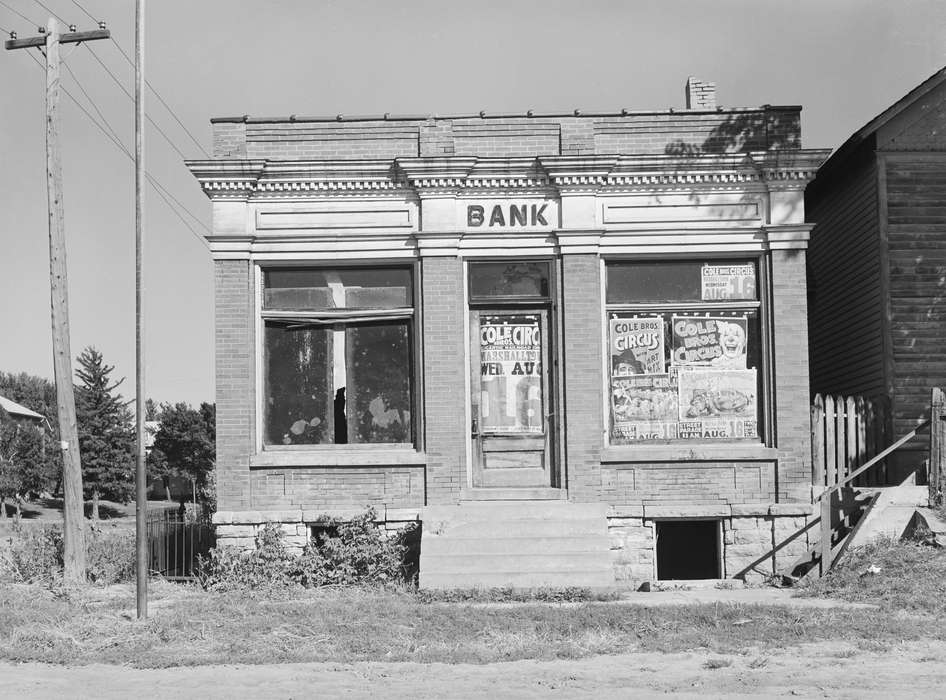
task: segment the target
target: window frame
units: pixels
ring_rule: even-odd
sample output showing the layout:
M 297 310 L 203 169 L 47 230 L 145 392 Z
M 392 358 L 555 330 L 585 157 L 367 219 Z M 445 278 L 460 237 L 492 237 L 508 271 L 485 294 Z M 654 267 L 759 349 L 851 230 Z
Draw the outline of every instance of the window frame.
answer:
M 370 259 L 355 261 L 264 261 L 255 263 L 255 325 L 256 414 L 254 422 L 256 455 L 258 466 L 273 466 L 267 454 L 279 461 L 281 457 L 294 463 L 307 454 L 314 455 L 308 463 L 356 464 L 413 463 L 417 460 L 410 455 L 421 455 L 424 432 L 422 404 L 423 391 L 421 329 L 421 267 L 415 258 L 400 260 L 379 260 L 377 265 Z M 339 323 L 357 323 L 360 317 L 370 316 L 373 321 L 388 315 L 394 320 L 408 322 L 409 364 L 411 396 L 411 441 L 401 443 L 344 443 L 277 445 L 265 445 L 266 419 L 266 345 L 265 331 L 267 321 L 297 318 L 303 321 L 319 317 L 328 318 L 339 316 Z M 411 307 L 398 307 L 392 310 L 315 311 L 268 310 L 264 309 L 265 275 L 267 271 L 283 269 L 332 271 L 333 270 L 398 268 L 408 270 L 411 278 Z
M 632 452 L 649 453 L 647 458 L 662 461 L 677 459 L 666 452 L 685 448 L 693 456 L 705 455 L 707 459 L 717 459 L 727 450 L 747 453 L 770 450 L 776 443 L 776 438 L 771 292 L 771 256 L 764 253 L 733 253 L 711 251 L 697 254 L 691 253 L 637 256 L 610 256 L 601 260 L 601 293 L 603 316 L 602 332 L 603 402 L 603 429 L 605 454 L 613 455 Z M 666 313 L 700 311 L 756 311 L 759 317 L 760 365 L 757 369 L 761 395 L 758 399 L 758 417 L 759 439 L 700 439 L 652 440 L 633 443 L 612 442 L 611 371 L 610 342 L 610 319 L 612 313 L 631 313 L 641 315 L 660 315 Z M 756 266 L 757 282 L 757 300 L 608 303 L 608 266 L 626 263 L 649 263 L 658 264 L 662 262 L 723 263 L 753 262 Z

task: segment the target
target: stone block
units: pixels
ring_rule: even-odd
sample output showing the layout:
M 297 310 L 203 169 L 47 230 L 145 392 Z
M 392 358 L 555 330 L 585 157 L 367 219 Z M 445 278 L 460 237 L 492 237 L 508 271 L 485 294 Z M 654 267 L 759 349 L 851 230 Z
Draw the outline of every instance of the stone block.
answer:
M 218 525 L 216 528 L 216 535 L 218 539 L 225 538 L 254 538 L 256 534 L 256 525 Z
M 609 524 L 612 518 L 642 518 L 644 515 L 644 507 L 641 505 L 614 505 L 608 510 Z
M 734 558 L 754 559 L 767 554 L 772 549 L 760 543 L 747 544 L 733 544 L 725 548 L 725 555 L 727 559 Z
M 255 538 L 248 538 L 235 537 L 231 538 L 217 539 L 217 548 L 236 548 L 244 550 L 251 550 L 255 548 Z
M 743 530 L 741 529 L 757 530 L 765 526 L 765 520 L 761 517 L 733 517 L 731 520 L 730 527 L 734 530 Z
M 813 505 L 810 503 L 801 502 L 797 503 L 785 503 L 771 504 L 769 507 L 769 514 L 775 516 L 807 516 L 813 514 Z
M 704 518 L 714 518 L 729 517 L 731 513 L 730 506 L 726 504 L 695 504 L 691 505 L 645 505 L 644 510 L 644 518 L 664 518 L 673 519 L 678 518 L 682 519 L 691 518 L 695 519 Z
M 260 511 L 236 511 L 231 514 L 231 523 L 236 524 L 258 524 L 263 522 L 263 521 Z
M 770 531 L 764 530 L 754 530 L 744 529 L 734 531 L 733 545 L 754 545 L 761 548 L 766 546 L 771 547 L 772 543 L 772 536 Z
M 232 513 L 228 511 L 217 511 L 212 516 L 212 524 L 228 524 L 232 523 Z
M 750 517 L 748 516 L 759 517 L 764 516 L 769 514 L 770 503 L 754 503 L 752 504 L 735 504 L 731 505 L 731 513 L 733 517 Z
M 296 510 L 286 510 L 264 511 L 261 514 L 264 523 L 265 522 L 297 523 L 302 521 L 302 509 Z

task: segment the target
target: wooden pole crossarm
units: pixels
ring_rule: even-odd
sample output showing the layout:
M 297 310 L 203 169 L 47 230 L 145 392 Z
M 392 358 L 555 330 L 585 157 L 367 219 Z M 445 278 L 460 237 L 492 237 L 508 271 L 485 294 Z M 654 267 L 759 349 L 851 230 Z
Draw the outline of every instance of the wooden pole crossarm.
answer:
M 867 462 L 834 485 L 830 486 L 823 491 L 819 498 L 823 498 L 828 494 L 837 490 L 852 480 L 903 445 L 915 437 L 922 430 L 930 426 L 932 420 L 926 419 L 914 428 L 911 432 L 904 436 Z
M 74 43 L 80 43 L 86 41 L 105 39 L 110 38 L 110 31 L 102 29 L 80 32 L 67 32 L 60 35 L 59 40 L 59 44 Z M 45 34 L 39 36 L 20 39 L 12 39 L 5 41 L 5 48 L 8 50 L 45 46 L 46 40 Z

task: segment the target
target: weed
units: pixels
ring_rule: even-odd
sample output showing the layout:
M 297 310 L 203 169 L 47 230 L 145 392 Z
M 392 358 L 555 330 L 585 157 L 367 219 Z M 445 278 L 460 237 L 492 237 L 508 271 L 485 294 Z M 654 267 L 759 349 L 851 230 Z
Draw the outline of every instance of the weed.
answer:
M 62 532 L 59 526 L 28 527 L 18 526 L 0 547 L 0 581 L 10 583 L 44 583 L 53 585 L 61 579 L 63 560 L 63 547 Z M 120 531 L 103 531 L 89 527 L 86 533 L 86 573 L 90 582 L 101 584 L 109 584 L 133 580 L 135 573 L 135 546 L 133 534 Z
M 716 670 L 729 667 L 732 665 L 732 661 L 728 659 L 716 658 L 709 659 L 703 663 L 702 668 L 709 670 Z
M 858 602 L 874 603 L 889 611 L 910 611 L 942 617 L 946 615 L 946 549 L 929 547 L 912 541 L 898 541 L 887 538 L 881 538 L 862 547 L 852 549 L 847 557 L 825 577 L 799 590 L 800 595 L 833 597 Z
M 370 509 L 350 520 L 326 527 L 307 543 L 300 555 L 293 554 L 285 545 L 280 524 L 268 523 L 257 533 L 255 550 L 240 552 L 228 548 L 212 550 L 207 558 L 201 559 L 199 577 L 203 587 L 217 591 L 281 588 L 299 586 L 308 588 L 370 584 L 393 584 L 404 580 L 406 541 L 415 535 L 414 528 L 405 528 L 392 538 L 375 525 L 376 514 Z

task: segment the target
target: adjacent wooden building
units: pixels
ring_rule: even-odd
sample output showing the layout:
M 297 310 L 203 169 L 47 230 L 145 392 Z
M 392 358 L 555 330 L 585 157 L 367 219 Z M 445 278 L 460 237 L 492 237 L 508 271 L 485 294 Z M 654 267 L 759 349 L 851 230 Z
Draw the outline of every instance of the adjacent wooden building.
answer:
M 806 219 L 815 223 L 809 248 L 809 322 L 812 393 L 885 397 L 890 403 L 892 438 L 905 434 L 928 413 L 930 387 L 946 385 L 946 127 L 946 72 L 943 68 L 853 134 L 821 167 L 805 192 Z M 927 448 L 918 440 L 898 452 L 888 470 L 891 480 L 902 478 L 922 464 Z

